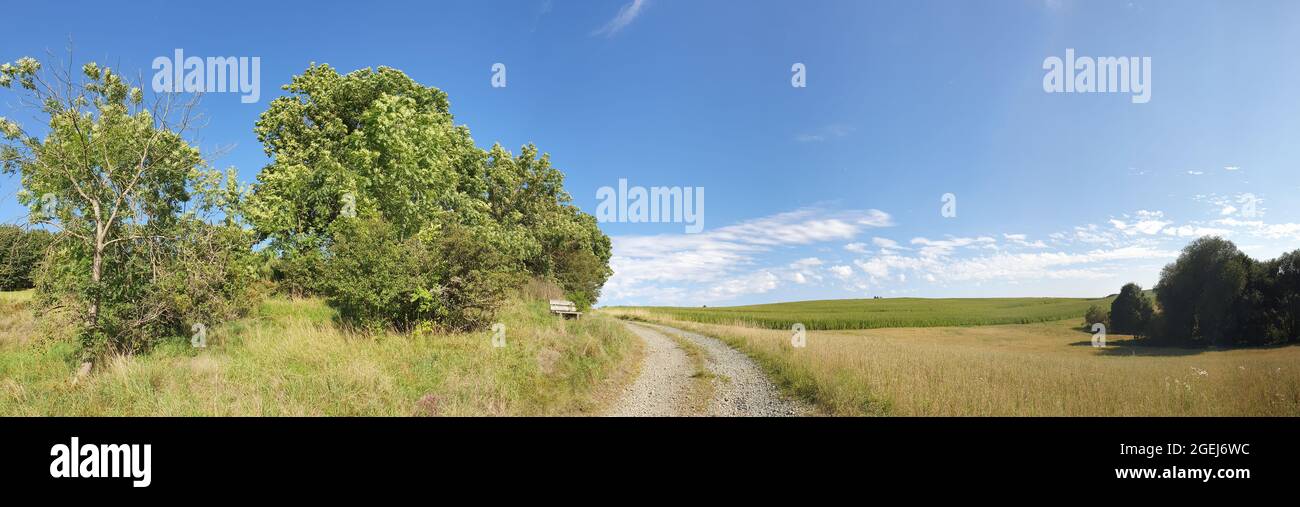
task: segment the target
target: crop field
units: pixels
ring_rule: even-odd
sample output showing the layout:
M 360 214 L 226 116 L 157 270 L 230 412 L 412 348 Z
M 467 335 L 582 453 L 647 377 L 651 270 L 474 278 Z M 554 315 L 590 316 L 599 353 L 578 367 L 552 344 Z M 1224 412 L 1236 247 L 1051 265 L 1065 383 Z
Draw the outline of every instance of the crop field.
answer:
M 793 348 L 790 331 L 674 320 L 640 310 L 624 312 L 612 309 L 603 311 L 627 319 L 653 321 L 717 338 L 753 357 L 784 391 L 812 402 L 825 414 L 849 416 L 877 415 L 894 416 L 1300 416 L 1300 346 L 1219 350 L 1154 347 L 1135 344 L 1129 336 L 1111 335 L 1106 348 L 1091 347 L 1091 334 L 1079 329 L 1080 319 L 1026 324 L 951 327 L 903 328 L 807 332 L 805 347 Z
M 962 298 L 942 299 L 906 298 L 824 300 L 713 308 L 659 307 L 614 307 L 609 309 L 616 312 L 639 311 L 674 319 L 710 324 L 740 325 L 772 329 L 788 329 L 798 322 L 810 330 L 828 330 L 1021 324 L 1056 321 L 1082 317 L 1089 306 L 1095 304 L 1109 308 L 1112 297 L 1101 298 Z

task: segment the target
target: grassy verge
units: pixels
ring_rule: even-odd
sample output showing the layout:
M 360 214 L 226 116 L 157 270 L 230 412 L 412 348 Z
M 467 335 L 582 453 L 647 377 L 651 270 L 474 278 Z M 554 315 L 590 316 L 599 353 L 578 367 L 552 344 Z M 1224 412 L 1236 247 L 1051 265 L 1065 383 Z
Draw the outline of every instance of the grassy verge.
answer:
M 813 402 L 821 411 L 834 415 L 976 416 L 1300 416 L 1300 347 L 1229 350 L 1196 350 L 1131 346 L 1123 336 L 1111 336 L 1111 348 L 1093 349 L 1089 334 L 1078 330 L 1079 319 L 1030 324 L 969 327 L 908 328 L 808 332 L 806 348 L 792 348 L 788 331 L 681 321 L 642 313 L 625 316 L 658 322 L 718 338 L 754 358 L 783 390 Z
M 36 325 L 18 296 L 4 295 L 0 305 L 0 415 L 218 415 L 290 416 L 313 415 L 573 415 L 597 412 L 635 367 L 638 342 L 616 320 L 598 317 L 566 322 L 549 314 L 545 301 L 514 300 L 499 316 L 506 327 L 506 347 L 492 347 L 492 332 L 431 335 L 359 335 L 339 329 L 333 311 L 319 300 L 271 299 L 264 303 L 256 316 L 209 330 L 207 349 L 192 349 L 186 337 L 168 341 L 146 354 L 103 361 L 90 377 L 73 386 L 75 344 L 67 340 L 33 341 L 28 335 Z

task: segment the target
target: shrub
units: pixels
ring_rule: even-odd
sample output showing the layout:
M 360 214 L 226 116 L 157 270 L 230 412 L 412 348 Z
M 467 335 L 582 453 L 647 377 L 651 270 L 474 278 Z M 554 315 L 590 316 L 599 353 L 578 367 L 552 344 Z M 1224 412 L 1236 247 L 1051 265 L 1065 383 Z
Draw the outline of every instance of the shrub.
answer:
M 337 222 L 334 239 L 326 258 L 323 286 L 331 304 L 339 310 L 341 319 L 351 324 L 374 332 L 388 327 L 407 332 L 421 325 L 433 325 L 452 330 L 471 330 L 486 327 L 503 301 L 507 289 L 523 281 L 485 238 L 477 236 L 473 229 L 451 223 L 403 241 L 395 227 L 379 219 L 356 219 Z
M 100 310 L 96 326 L 90 327 L 83 321 L 76 324 L 81 327 L 84 358 L 89 359 L 108 353 L 135 353 L 166 337 L 190 337 L 195 323 L 210 328 L 222 322 L 248 314 L 260 301 L 248 234 L 237 227 L 213 225 L 188 218 L 176 224 L 171 233 L 147 241 L 118 243 L 105 259 L 104 277 L 98 286 L 85 277 L 86 257 L 79 244 L 68 242 L 55 249 L 37 279 L 39 308 L 85 308 L 89 293 L 98 298 Z
M 2 225 L 0 229 L 0 291 L 10 291 L 34 288 L 33 274 L 44 257 L 47 249 L 54 239 L 49 232 L 37 229 L 29 230 L 13 225 Z
M 1109 320 L 1110 316 L 1101 306 L 1095 304 L 1090 306 L 1085 313 L 1084 318 L 1084 325 L 1085 329 L 1091 329 L 1093 324 L 1100 323 L 1108 327 L 1110 326 Z
M 1132 283 L 1128 283 L 1122 288 L 1120 293 L 1112 303 L 1110 312 L 1111 332 L 1136 335 L 1145 335 L 1153 311 L 1152 304 L 1139 285 Z

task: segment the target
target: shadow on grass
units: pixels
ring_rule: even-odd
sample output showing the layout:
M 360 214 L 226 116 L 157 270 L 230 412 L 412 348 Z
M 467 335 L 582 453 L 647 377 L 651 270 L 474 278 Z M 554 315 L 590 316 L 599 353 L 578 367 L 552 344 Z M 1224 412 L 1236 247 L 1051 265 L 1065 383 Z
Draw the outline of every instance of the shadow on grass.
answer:
M 1097 349 L 1097 355 L 1112 356 L 1173 357 L 1198 355 L 1203 353 L 1230 350 L 1269 350 L 1297 346 L 1296 344 L 1280 344 L 1256 346 L 1230 347 L 1195 346 L 1179 346 L 1156 343 L 1146 339 L 1138 339 L 1126 334 L 1124 339 L 1112 335 L 1107 337 L 1106 347 Z M 1088 340 L 1069 343 L 1070 346 L 1091 347 L 1093 341 Z M 1080 328 L 1078 332 L 1088 335 L 1092 334 L 1089 330 Z

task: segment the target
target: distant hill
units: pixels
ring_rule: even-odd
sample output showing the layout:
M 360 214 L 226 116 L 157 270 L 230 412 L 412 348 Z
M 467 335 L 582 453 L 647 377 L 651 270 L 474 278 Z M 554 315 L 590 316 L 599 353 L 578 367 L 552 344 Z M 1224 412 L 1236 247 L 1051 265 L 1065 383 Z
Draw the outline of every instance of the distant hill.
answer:
M 726 307 L 617 307 L 666 314 L 677 319 L 708 323 L 738 323 L 775 329 L 788 329 L 796 323 L 802 323 L 809 329 L 831 330 L 894 327 L 926 327 L 1010 324 L 1052 321 L 1082 317 L 1089 305 L 1097 304 L 1109 309 L 1112 297 L 1102 298 L 947 298 L 943 299 L 909 298 L 820 300 Z

